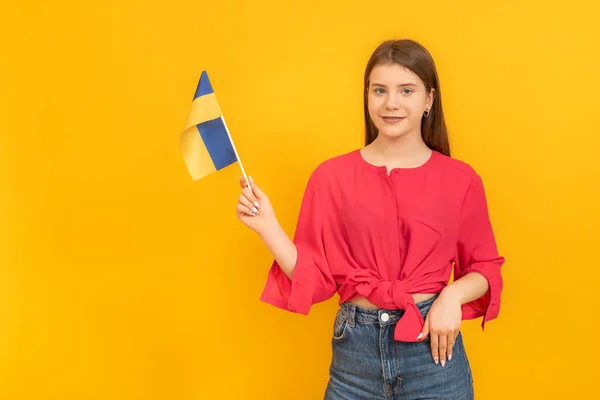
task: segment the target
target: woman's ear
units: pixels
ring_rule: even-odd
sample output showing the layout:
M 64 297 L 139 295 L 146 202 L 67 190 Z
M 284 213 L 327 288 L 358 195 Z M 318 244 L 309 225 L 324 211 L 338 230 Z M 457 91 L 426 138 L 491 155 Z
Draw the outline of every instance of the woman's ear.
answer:
M 427 109 L 429 109 L 430 110 L 434 101 L 436 93 L 434 88 L 432 88 L 429 92 L 427 96 Z

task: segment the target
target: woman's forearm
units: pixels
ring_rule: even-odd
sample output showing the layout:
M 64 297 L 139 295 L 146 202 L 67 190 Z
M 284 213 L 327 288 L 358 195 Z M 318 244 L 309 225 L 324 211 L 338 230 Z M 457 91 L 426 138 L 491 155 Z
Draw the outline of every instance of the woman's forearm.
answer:
M 481 297 L 488 291 L 489 287 L 487 279 L 482 275 L 476 272 L 471 272 L 456 280 L 446 287 L 443 291 L 454 296 L 459 300 L 461 304 L 465 304 L 475 300 Z
M 298 256 L 297 253 L 297 249 L 295 245 L 285 232 L 281 226 L 278 224 L 259 235 L 266 245 L 284 273 L 291 279 L 295 268 Z

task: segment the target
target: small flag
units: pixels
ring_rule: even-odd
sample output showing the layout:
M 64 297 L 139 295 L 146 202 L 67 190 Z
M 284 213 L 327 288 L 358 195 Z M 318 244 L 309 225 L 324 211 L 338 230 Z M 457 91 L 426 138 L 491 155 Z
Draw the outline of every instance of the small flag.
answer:
M 194 181 L 226 167 L 238 161 L 237 153 L 221 112 L 206 71 L 203 71 L 201 75 L 184 130 L 180 141 L 181 151 L 189 172 Z

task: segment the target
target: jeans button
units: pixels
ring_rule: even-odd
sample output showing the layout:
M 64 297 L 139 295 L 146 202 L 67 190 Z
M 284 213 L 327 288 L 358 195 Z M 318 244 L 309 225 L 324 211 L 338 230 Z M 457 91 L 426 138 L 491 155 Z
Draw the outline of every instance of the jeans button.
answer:
M 382 313 L 381 315 L 381 319 L 383 322 L 387 322 L 389 319 L 389 314 L 387 313 Z

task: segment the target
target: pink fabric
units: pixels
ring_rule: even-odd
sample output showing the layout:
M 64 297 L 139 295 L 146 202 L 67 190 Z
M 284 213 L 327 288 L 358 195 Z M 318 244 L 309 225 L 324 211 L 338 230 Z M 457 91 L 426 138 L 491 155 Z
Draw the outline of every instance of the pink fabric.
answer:
M 482 326 L 498 315 L 503 284 L 501 273 L 504 258 L 499 256 L 488 212 L 483 184 L 478 174 L 467 164 L 434 151 L 426 163 L 416 168 L 393 169 L 389 175 L 385 167 L 368 164 L 358 150 L 327 160 L 317 167 L 309 179 L 302 202 L 294 239 L 299 254 L 292 281 L 282 271 L 275 260 L 268 273 L 261 300 L 283 309 L 308 315 L 311 305 L 330 299 L 337 291 L 340 297 L 339 304 L 361 295 L 380 308 L 406 310 L 395 329 L 395 340 L 414 342 L 422 329 L 424 321 L 411 295 L 417 293 L 438 293 L 448 284 L 453 268 L 455 280 L 471 272 L 479 273 L 487 279 L 490 288 L 484 296 L 462 306 L 463 319 L 472 319 L 483 316 Z

